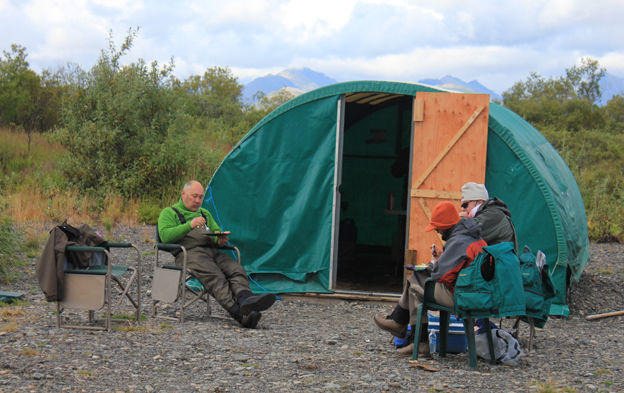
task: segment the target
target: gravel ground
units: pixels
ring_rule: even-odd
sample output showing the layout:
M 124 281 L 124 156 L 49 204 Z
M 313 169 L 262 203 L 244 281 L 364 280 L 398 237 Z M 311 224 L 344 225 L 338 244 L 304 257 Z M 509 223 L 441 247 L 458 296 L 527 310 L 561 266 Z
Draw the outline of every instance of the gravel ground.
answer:
M 147 319 L 138 330 L 119 323 L 110 333 L 56 328 L 56 303 L 47 304 L 39 289 L 34 272 L 36 258 L 20 269 L 18 281 L 2 286 L 3 290 L 23 292 L 28 305 L 0 308 L 0 393 L 19 391 L 46 392 L 68 391 L 85 392 L 260 392 L 289 391 L 382 392 L 387 391 L 514 392 L 624 392 L 624 317 L 617 316 L 587 322 L 585 315 L 624 310 L 624 292 L 622 286 L 624 271 L 624 244 L 591 245 L 590 260 L 580 281 L 571 289 L 570 318 L 551 319 L 543 329 L 537 331 L 533 350 L 524 356 L 517 367 L 493 366 L 481 359 L 476 370 L 470 369 L 467 354 L 452 354 L 425 364 L 438 368 L 440 372 L 427 372 L 410 366 L 410 359 L 397 357 L 389 335 L 373 327 L 372 318 L 377 313 L 389 313 L 394 305 L 341 301 L 330 304 L 317 304 L 304 300 L 284 298 L 264 314 L 257 330 L 241 329 L 236 322 L 219 319 L 206 319 L 204 306 L 191 307 L 184 324 Z M 151 288 L 150 276 L 154 265 L 153 245 L 146 241 L 151 239 L 154 227 L 147 226 L 138 228 L 118 227 L 107 238 L 113 241 L 127 241 L 137 244 L 143 254 L 143 291 L 144 315 L 151 315 L 151 300 L 147 293 Z M 528 335 L 527 325 L 522 326 L 521 340 Z M 222 313 L 218 306 L 214 304 L 215 313 Z M 71 318 L 85 317 L 79 312 Z M 170 307 L 162 312 L 174 312 Z

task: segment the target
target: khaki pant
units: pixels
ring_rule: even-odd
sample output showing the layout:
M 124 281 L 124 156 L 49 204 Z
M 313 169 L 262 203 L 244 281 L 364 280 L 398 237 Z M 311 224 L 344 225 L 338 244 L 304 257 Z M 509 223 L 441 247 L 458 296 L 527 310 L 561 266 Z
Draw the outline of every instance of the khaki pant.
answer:
M 245 270 L 239 263 L 214 247 L 213 237 L 208 237 L 205 228 L 195 228 L 177 243 L 187 247 L 187 268 L 192 270 L 194 274 L 210 295 L 214 297 L 224 309 L 228 310 L 237 303 L 236 294 L 243 290 L 250 291 L 249 281 Z M 179 253 L 176 257 L 176 266 L 183 266 L 183 254 Z
M 399 301 L 399 306 L 405 309 L 408 309 L 410 313 L 410 325 L 415 325 L 417 322 L 417 313 L 419 305 L 424 301 L 424 287 L 426 279 L 430 277 L 430 273 L 426 270 L 415 272 L 410 276 L 406 284 L 402 295 Z M 446 286 L 445 284 L 437 283 L 436 282 L 434 294 L 436 302 L 449 307 L 454 307 L 454 297 Z

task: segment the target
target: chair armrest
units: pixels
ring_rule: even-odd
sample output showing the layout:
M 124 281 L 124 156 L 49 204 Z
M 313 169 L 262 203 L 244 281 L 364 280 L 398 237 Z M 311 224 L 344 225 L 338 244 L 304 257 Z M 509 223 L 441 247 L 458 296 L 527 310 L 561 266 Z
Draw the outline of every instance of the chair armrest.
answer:
M 130 243 L 119 243 L 111 242 L 107 242 L 103 244 L 104 247 L 121 248 L 129 248 L 134 246 Z
M 159 250 L 171 251 L 174 250 L 181 249 L 183 246 L 179 244 L 171 243 L 157 243 L 156 246 Z
M 228 245 L 225 245 L 217 247 L 219 250 L 232 250 L 232 251 L 236 250 L 236 247 Z
M 106 249 L 103 247 L 97 247 L 77 246 L 67 246 L 66 249 L 67 251 L 88 252 L 106 252 Z
M 436 282 L 430 277 L 425 281 L 424 295 L 424 299 L 431 299 L 431 300 L 435 299 L 435 286 Z

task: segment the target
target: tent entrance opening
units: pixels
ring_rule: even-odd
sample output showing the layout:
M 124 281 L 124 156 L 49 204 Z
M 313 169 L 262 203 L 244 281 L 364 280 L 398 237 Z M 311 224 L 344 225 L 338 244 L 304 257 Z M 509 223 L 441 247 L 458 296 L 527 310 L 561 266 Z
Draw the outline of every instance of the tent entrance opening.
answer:
M 403 286 L 403 261 L 405 250 L 408 181 L 412 122 L 411 121 L 413 96 L 377 93 L 352 93 L 345 96 L 345 104 L 339 212 L 339 227 L 336 280 L 333 290 L 401 294 Z

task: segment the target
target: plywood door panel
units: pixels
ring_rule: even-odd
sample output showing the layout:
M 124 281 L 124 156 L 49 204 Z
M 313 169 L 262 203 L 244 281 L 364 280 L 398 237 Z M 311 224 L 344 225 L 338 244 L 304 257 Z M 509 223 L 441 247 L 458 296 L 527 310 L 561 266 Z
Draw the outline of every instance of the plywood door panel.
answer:
M 415 98 L 414 122 L 411 188 L 410 194 L 411 198 L 408 229 L 408 249 L 417 251 L 417 264 L 426 264 L 431 260 L 430 248 L 434 243 L 442 248 L 442 241 L 435 231 L 424 233 L 424 228 L 428 225 L 431 212 L 437 204 L 443 201 L 452 201 L 459 210 L 461 202 L 461 186 L 470 181 L 484 183 L 485 177 L 489 100 L 489 96 L 481 94 L 429 93 L 419 92 Z

